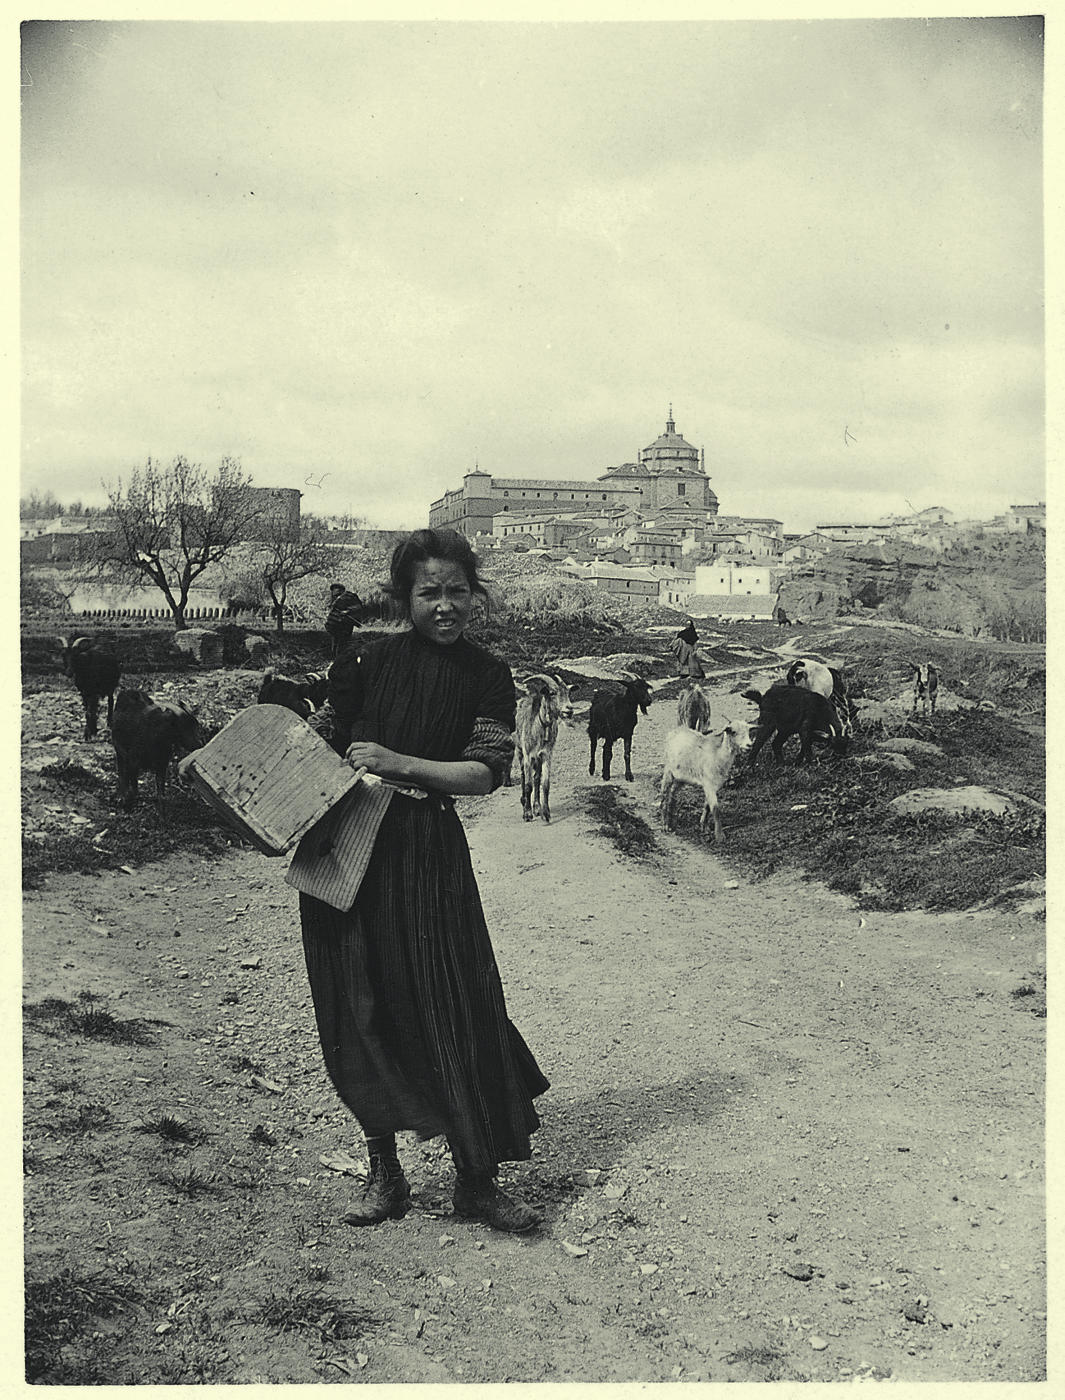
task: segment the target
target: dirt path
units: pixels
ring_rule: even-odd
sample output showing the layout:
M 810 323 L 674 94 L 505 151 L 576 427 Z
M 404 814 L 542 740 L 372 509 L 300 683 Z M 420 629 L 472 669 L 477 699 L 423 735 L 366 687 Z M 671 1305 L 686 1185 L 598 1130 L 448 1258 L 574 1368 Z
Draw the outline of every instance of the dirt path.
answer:
M 212 867 L 175 858 L 135 873 L 58 879 L 25 900 L 26 1000 L 106 1006 L 118 1019 L 147 1022 L 145 1044 L 108 1044 L 31 1017 L 27 1057 L 29 1277 L 53 1281 L 66 1267 L 126 1281 L 128 1302 L 55 1353 L 68 1380 L 255 1382 L 835 1380 L 866 1376 L 917 1381 L 1035 1380 L 1044 1376 L 1042 1022 L 1009 995 L 1043 959 L 1043 924 L 1027 914 L 859 915 L 846 899 L 796 879 L 750 884 L 689 838 L 657 831 L 652 764 L 672 708 L 663 702 L 637 728 L 634 785 L 615 784 L 621 802 L 653 823 L 660 849 L 648 862 L 621 855 L 588 814 L 584 735 L 565 731 L 556 757 L 552 825 L 521 822 L 516 790 L 465 804 L 470 840 L 511 1012 L 552 1081 L 533 1162 L 506 1169 L 517 1190 L 546 1207 L 546 1229 L 534 1239 L 502 1237 L 449 1215 L 450 1164 L 437 1143 L 405 1145 L 417 1207 L 404 1221 L 358 1232 L 335 1222 L 356 1183 L 321 1164 L 320 1156 L 359 1146 L 322 1073 L 284 863 L 241 852 Z M 142 1129 L 168 1113 L 201 1138 L 186 1146 Z

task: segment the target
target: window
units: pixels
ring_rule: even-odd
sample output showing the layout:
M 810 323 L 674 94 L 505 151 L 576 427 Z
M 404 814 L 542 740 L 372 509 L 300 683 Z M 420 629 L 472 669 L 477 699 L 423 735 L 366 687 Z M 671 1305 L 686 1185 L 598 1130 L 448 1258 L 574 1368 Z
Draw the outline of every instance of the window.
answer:
M 679 496 L 685 495 L 686 487 L 685 483 L 678 483 L 677 491 Z
M 503 492 L 503 496 L 505 497 L 509 497 L 509 490 L 504 490 Z

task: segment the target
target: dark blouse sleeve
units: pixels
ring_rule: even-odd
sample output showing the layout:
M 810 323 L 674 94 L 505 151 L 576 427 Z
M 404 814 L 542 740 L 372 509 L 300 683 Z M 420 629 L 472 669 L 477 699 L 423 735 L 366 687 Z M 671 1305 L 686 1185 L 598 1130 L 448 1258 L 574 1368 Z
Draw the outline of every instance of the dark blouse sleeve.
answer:
M 515 717 L 515 694 L 513 680 L 508 666 L 498 661 L 487 675 L 483 689 L 476 699 L 476 714 L 471 735 L 461 755 L 462 760 L 480 762 L 489 768 L 492 776 L 492 791 L 500 786 L 509 770 L 514 750 L 513 734 Z

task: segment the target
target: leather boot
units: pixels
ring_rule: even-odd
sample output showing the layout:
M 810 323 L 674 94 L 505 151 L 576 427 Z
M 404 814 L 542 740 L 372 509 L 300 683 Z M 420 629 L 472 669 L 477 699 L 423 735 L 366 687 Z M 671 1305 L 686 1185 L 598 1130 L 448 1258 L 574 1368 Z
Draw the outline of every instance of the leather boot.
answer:
M 355 1204 L 341 1217 L 343 1222 L 355 1226 L 373 1225 L 389 1219 L 399 1219 L 406 1214 L 410 1203 L 410 1187 L 397 1158 L 370 1156 L 371 1171 L 361 1201 Z
M 497 1230 L 520 1234 L 542 1224 L 542 1215 L 533 1208 L 510 1197 L 500 1190 L 491 1176 L 459 1172 L 454 1190 L 454 1209 L 456 1214 L 468 1218 L 480 1220 Z

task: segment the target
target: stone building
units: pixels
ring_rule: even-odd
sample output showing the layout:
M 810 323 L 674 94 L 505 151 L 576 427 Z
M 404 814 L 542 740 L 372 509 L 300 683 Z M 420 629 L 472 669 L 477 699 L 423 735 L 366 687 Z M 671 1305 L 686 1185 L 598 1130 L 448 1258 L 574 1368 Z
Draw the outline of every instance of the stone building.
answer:
M 615 507 L 633 507 L 641 511 L 673 508 L 695 509 L 711 516 L 717 513 L 718 502 L 705 471 L 705 450 L 694 447 L 676 432 L 671 409 L 664 433 L 639 453 L 638 460 L 610 468 L 593 481 L 560 480 L 545 478 L 498 478 L 477 468 L 465 475 L 461 486 L 447 492 L 429 507 L 429 527 L 451 526 L 472 538 L 479 533 L 491 533 L 499 514 L 595 511 L 604 513 Z
M 292 488 L 245 487 L 244 497 L 247 503 L 256 513 L 253 523 L 249 524 L 242 537 L 252 542 L 274 537 L 277 527 L 281 526 L 283 538 L 293 540 L 299 538 L 301 491 Z

